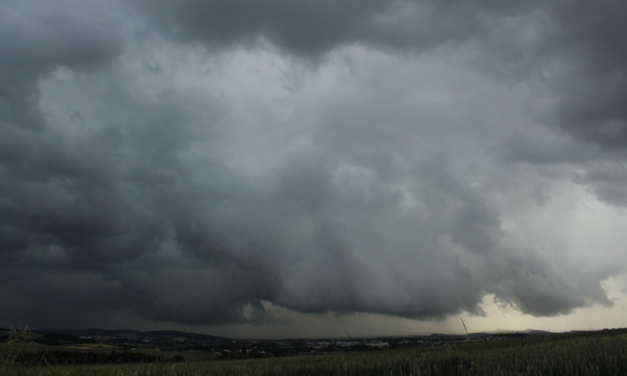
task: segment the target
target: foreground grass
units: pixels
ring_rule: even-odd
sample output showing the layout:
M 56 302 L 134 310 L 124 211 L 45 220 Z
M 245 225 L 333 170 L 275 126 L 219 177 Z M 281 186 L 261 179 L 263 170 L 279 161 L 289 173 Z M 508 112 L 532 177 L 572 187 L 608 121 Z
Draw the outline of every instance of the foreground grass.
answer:
M 310 356 L 275 359 L 231 361 L 217 361 L 200 363 L 78 366 L 15 368 L 6 369 L 3 375 L 44 376 L 79 376 L 155 376 L 168 375 L 191 376 L 206 376 L 247 375 L 251 376 L 292 375 L 335 375 L 339 376 L 358 375 L 405 375 L 617 375 L 627 375 L 627 330 L 610 331 L 573 335 L 558 335 L 547 337 L 441 347 L 359 353 L 348 353 L 326 356 Z

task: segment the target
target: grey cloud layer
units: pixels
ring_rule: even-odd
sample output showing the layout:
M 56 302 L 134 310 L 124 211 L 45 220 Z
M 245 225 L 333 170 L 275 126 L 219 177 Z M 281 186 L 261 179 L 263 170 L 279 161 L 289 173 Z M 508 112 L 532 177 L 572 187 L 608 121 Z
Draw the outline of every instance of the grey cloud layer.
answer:
M 297 2 L 280 0 L 202 1 L 192 0 L 155 2 L 137 0 L 138 4 L 152 16 L 156 25 L 167 34 L 186 40 L 221 46 L 236 43 L 255 44 L 261 37 L 294 54 L 306 57 L 318 57 L 341 45 L 359 43 L 419 52 L 448 43 L 459 44 L 469 42 L 482 45 L 486 54 L 496 56 L 497 63 L 510 68 L 504 74 L 511 75 L 511 69 L 527 68 L 526 76 L 541 74 L 556 97 L 555 107 L 551 112 L 555 124 L 577 137 L 605 145 L 624 148 L 627 138 L 627 115 L 625 111 L 627 54 L 622 46 L 627 30 L 622 18 L 627 6 L 623 2 L 609 1 L 594 3 L 583 1 L 562 1 L 507 3 L 488 1 L 344 1 Z
M 255 125 L 249 134 L 229 96 L 175 86 L 153 93 L 147 82 L 164 79 L 156 69 L 131 70 L 133 51 L 154 48 L 153 37 L 98 22 L 99 16 L 77 3 L 8 2 L 1 5 L 0 40 L 0 242 L 0 296 L 16 303 L 0 319 L 13 322 L 29 319 L 37 325 L 52 325 L 50 319 L 36 313 L 49 306 L 60 327 L 84 322 L 84 315 L 132 314 L 149 320 L 199 324 L 272 321 L 263 311 L 263 301 L 301 312 L 373 312 L 432 320 L 465 310 L 480 314 L 479 302 L 486 293 L 533 315 L 556 315 L 593 303 L 611 305 L 599 283 L 621 266 L 597 265 L 587 268 L 566 253 L 516 242 L 504 227 L 501 204 L 494 198 L 506 191 L 501 185 L 514 179 L 500 163 L 578 163 L 590 169 L 574 181 L 588 185 L 602 200 L 625 205 L 624 177 L 611 166 L 623 160 L 625 112 L 619 102 L 625 97 L 624 58 L 614 44 L 625 29 L 616 16 L 622 5 L 612 1 L 587 10 L 585 4 L 556 2 L 505 7 L 501 2 L 263 1 L 141 1 L 129 12 L 176 42 L 204 42 L 218 56 L 224 47 L 265 48 L 258 38 L 266 38 L 283 52 L 322 64 L 326 55 L 346 45 L 364 44 L 397 51 L 427 51 L 450 43 L 494 56 L 482 62 L 501 65 L 500 77 L 518 81 L 535 80 L 554 64 L 569 64 L 539 85 L 552 101 L 540 118 L 585 142 L 586 158 L 573 151 L 581 144 L 562 139 L 559 152 L 539 154 L 528 149 L 542 146 L 535 133 L 525 134 L 528 144 L 502 152 L 512 133 L 471 110 L 499 98 L 471 99 L 463 93 L 449 103 L 466 105 L 443 115 L 428 104 L 416 111 L 394 93 L 412 93 L 410 85 L 428 83 L 424 77 L 409 77 L 393 71 L 344 93 L 331 93 L 288 115 L 249 120 Z M 240 155 L 219 152 L 251 138 L 261 144 L 290 133 L 293 128 L 306 132 L 306 147 L 289 150 L 289 140 L 261 174 L 248 174 L 233 166 L 235 157 L 264 160 L 266 156 L 239 148 Z M 494 38 L 500 31 L 521 31 L 530 21 L 539 21 L 538 37 L 513 41 L 514 48 Z M 582 32 L 578 27 L 583 10 L 593 15 Z M 506 110 L 494 109 L 495 119 L 506 119 Z M 542 29 L 543 16 L 559 25 Z
M 91 70 L 109 62 L 117 56 L 121 49 L 121 40 L 106 29 L 104 25 L 91 23 L 93 16 L 67 14 L 63 9 L 50 4 L 43 6 L 35 2 L 4 2 L 0 30 L 3 36 L 0 40 L 0 49 L 2 53 L 0 60 L 0 117 L 0 121 L 9 122 L 21 127 L 33 129 L 41 129 L 43 120 L 42 115 L 37 109 L 37 80 L 46 75 L 59 66 L 65 66 L 79 70 Z M 60 2 L 67 6 L 71 6 L 71 2 Z

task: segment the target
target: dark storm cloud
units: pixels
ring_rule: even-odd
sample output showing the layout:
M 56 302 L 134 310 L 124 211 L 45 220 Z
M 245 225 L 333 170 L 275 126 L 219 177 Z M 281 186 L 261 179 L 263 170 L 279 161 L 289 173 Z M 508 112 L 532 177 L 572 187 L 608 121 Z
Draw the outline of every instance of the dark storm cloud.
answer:
M 557 39 L 562 47 L 562 57 L 566 62 L 566 72 L 553 86 L 559 97 L 555 112 L 560 127 L 580 138 L 598 143 L 606 147 L 623 149 L 627 144 L 627 110 L 624 102 L 627 97 L 627 50 L 621 46 L 627 35 L 627 27 L 620 16 L 627 11 L 627 3 L 615 1 L 604 1 L 597 3 L 581 1 L 573 3 L 560 2 L 552 13 L 563 31 Z
M 277 0 L 257 2 L 253 1 L 224 1 L 220 0 L 211 2 L 195 1 L 174 2 L 170 1 L 136 1 L 140 6 L 153 16 L 155 25 L 167 34 L 188 40 L 205 42 L 211 45 L 224 46 L 233 43 L 254 44 L 262 36 L 270 39 L 282 47 L 304 55 L 317 55 L 325 52 L 334 47 L 345 38 L 349 37 L 355 27 L 359 27 L 363 20 L 386 6 L 385 2 L 352 0 L 344 2 L 326 0 L 314 2 Z
M 252 1 L 202 1 L 192 0 L 159 2 L 136 0 L 138 4 L 149 14 L 156 27 L 168 35 L 216 46 L 236 44 L 254 45 L 261 36 L 295 55 L 317 58 L 339 46 L 360 43 L 394 48 L 400 51 L 412 50 L 420 52 L 427 49 L 451 43 L 458 45 L 468 42 L 483 46 L 485 53 L 496 61 L 488 67 L 506 76 L 528 78 L 539 75 L 557 99 L 548 116 L 551 123 L 578 138 L 611 147 L 625 148 L 627 140 L 627 115 L 624 103 L 627 96 L 627 52 L 622 46 L 627 34 L 627 27 L 621 17 L 627 10 L 625 2 L 607 1 L 593 3 L 585 1 L 512 2 L 476 1 L 319 1 L 315 2 L 274 0 Z
M 599 274 L 587 273 L 585 277 L 589 282 L 582 286 L 568 275 L 570 271 L 583 269 L 583 265 L 571 265 L 572 262 L 564 257 L 556 259 L 534 250 L 527 249 L 522 254 L 510 255 L 507 261 L 507 266 L 503 271 L 508 277 L 501 276 L 494 286 L 493 292 L 498 299 L 511 303 L 522 311 L 535 316 L 551 316 L 570 313 L 575 309 L 586 305 L 588 300 L 610 307 L 613 304 L 607 297 L 600 284 L 607 272 L 615 272 L 615 270 L 606 270 Z
M 261 1 L 243 0 L 231 1 L 221 0 L 208 2 L 195 0 L 173 1 L 165 0 L 153 1 L 135 0 L 136 4 L 149 15 L 153 26 L 169 36 L 188 41 L 200 42 L 215 47 L 222 47 L 234 44 L 253 46 L 263 38 L 289 52 L 302 57 L 316 59 L 339 46 L 357 43 L 375 44 L 380 47 L 406 48 L 420 50 L 443 43 L 463 41 L 482 31 L 481 21 L 476 18 L 479 13 L 506 14 L 522 7 L 514 4 L 503 5 L 499 2 L 456 2 L 373 0 L 362 1 L 352 0 L 339 2 L 329 0 L 315 1 L 265 0 Z
M 263 302 L 306 313 L 367 312 L 434 320 L 465 310 L 481 315 L 480 301 L 487 292 L 527 313 L 541 316 L 562 314 L 592 303 L 611 305 L 599 283 L 613 272 L 600 267 L 587 269 L 550 249 L 526 249 L 510 239 L 499 205 L 495 179 L 464 159 L 483 156 L 448 139 L 456 135 L 489 134 L 475 117 L 445 118 L 427 115 L 419 121 L 395 95 L 371 82 L 355 90 L 373 95 L 324 97 L 308 112 L 288 117 L 285 129 L 311 120 L 310 149 L 287 152 L 259 175 L 242 174 L 219 150 L 233 146 L 228 131 L 240 131 L 236 108 L 223 93 L 182 88 L 177 84 L 155 92 L 149 83 L 167 77 L 167 69 L 135 69 L 117 61 L 152 47 L 149 37 L 98 24 L 96 15 L 74 3 L 6 2 L 0 8 L 0 127 L 0 293 L 11 308 L 0 313 L 1 320 L 64 326 L 88 323 L 87 314 L 106 322 L 107 316 L 121 313 L 149 320 L 196 324 L 216 324 L 271 321 Z M 135 15 L 177 42 L 200 42 L 212 47 L 240 46 L 262 48 L 261 38 L 298 57 L 316 61 L 340 46 L 361 44 L 399 51 L 423 52 L 449 43 L 491 53 L 482 62 L 501 65 L 500 78 L 524 81 L 543 73 L 548 60 L 569 65 L 541 83 L 556 100 L 543 116 L 551 125 L 605 149 L 621 149 L 625 114 L 619 103 L 624 96 L 624 55 L 612 49 L 624 27 L 619 24 L 619 2 L 590 5 L 560 2 L 512 4 L 484 1 L 454 2 L 374 1 L 137 1 Z M 583 158 L 569 142 L 556 149 L 529 136 L 525 144 L 508 137 L 498 157 L 538 164 L 592 162 L 600 155 L 610 163 L 618 157 L 589 149 Z M 622 200 L 620 171 L 590 172 L 576 178 L 612 203 Z M 68 76 L 78 95 L 55 88 L 56 107 L 46 112 L 41 102 L 42 81 L 54 81 L 55 74 Z M 541 14 L 557 26 L 539 30 L 526 48 L 516 34 Z M 262 141 L 266 128 L 234 136 Z M 37 312 L 51 306 L 46 314 L 64 318 L 51 322 Z M 65 106 L 73 111 L 67 119 L 53 111 Z M 404 77 L 396 78 L 399 85 L 414 85 Z M 91 107 L 76 105 L 85 95 Z M 595 17 L 581 19 L 580 8 Z M 483 135 L 471 140 L 482 145 Z M 598 37 L 612 34 L 597 45 Z
M 108 63 L 119 54 L 121 41 L 119 37 L 102 27 L 67 11 L 72 5 L 69 1 L 58 4 L 42 4 L 30 1 L 16 2 L 9 1 L 0 5 L 2 11 L 0 15 L 0 49 L 2 53 L 0 57 L 0 121 L 28 129 L 42 129 L 44 120 L 36 105 L 38 96 L 36 84 L 38 79 L 48 74 L 56 68 L 63 66 L 74 69 L 90 71 Z
M 608 164 L 606 163 L 588 171 L 584 174 L 575 174 L 573 180 L 577 183 L 586 185 L 593 194 L 603 201 L 612 205 L 623 206 L 627 206 L 627 172 L 624 165 Z

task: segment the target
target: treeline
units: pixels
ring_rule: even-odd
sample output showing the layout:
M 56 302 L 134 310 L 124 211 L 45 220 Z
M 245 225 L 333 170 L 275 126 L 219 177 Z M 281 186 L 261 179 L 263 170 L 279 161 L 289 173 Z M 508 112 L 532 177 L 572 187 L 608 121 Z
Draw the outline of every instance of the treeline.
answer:
M 110 354 L 102 353 L 75 351 L 41 351 L 39 352 L 25 352 L 18 355 L 15 363 L 26 366 L 44 366 L 67 365 L 83 365 L 106 364 L 148 363 L 184 362 L 185 360 L 182 356 L 176 355 L 167 359 L 165 356 L 159 356 L 151 355 L 139 352 L 118 352 L 112 351 Z

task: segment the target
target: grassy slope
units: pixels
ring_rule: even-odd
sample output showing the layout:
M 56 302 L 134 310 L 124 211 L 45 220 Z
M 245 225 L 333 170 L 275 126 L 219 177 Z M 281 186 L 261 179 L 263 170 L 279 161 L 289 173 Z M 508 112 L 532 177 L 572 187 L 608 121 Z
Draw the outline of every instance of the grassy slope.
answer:
M 349 353 L 327 356 L 309 356 L 277 359 L 211 362 L 183 364 L 116 365 L 33 368 L 15 369 L 4 374 L 69 376 L 78 375 L 109 376 L 144 375 L 148 376 L 173 375 L 187 376 L 214 375 L 296 375 L 456 375 L 627 375 L 627 330 L 608 331 L 560 335 L 476 344 L 361 353 Z

